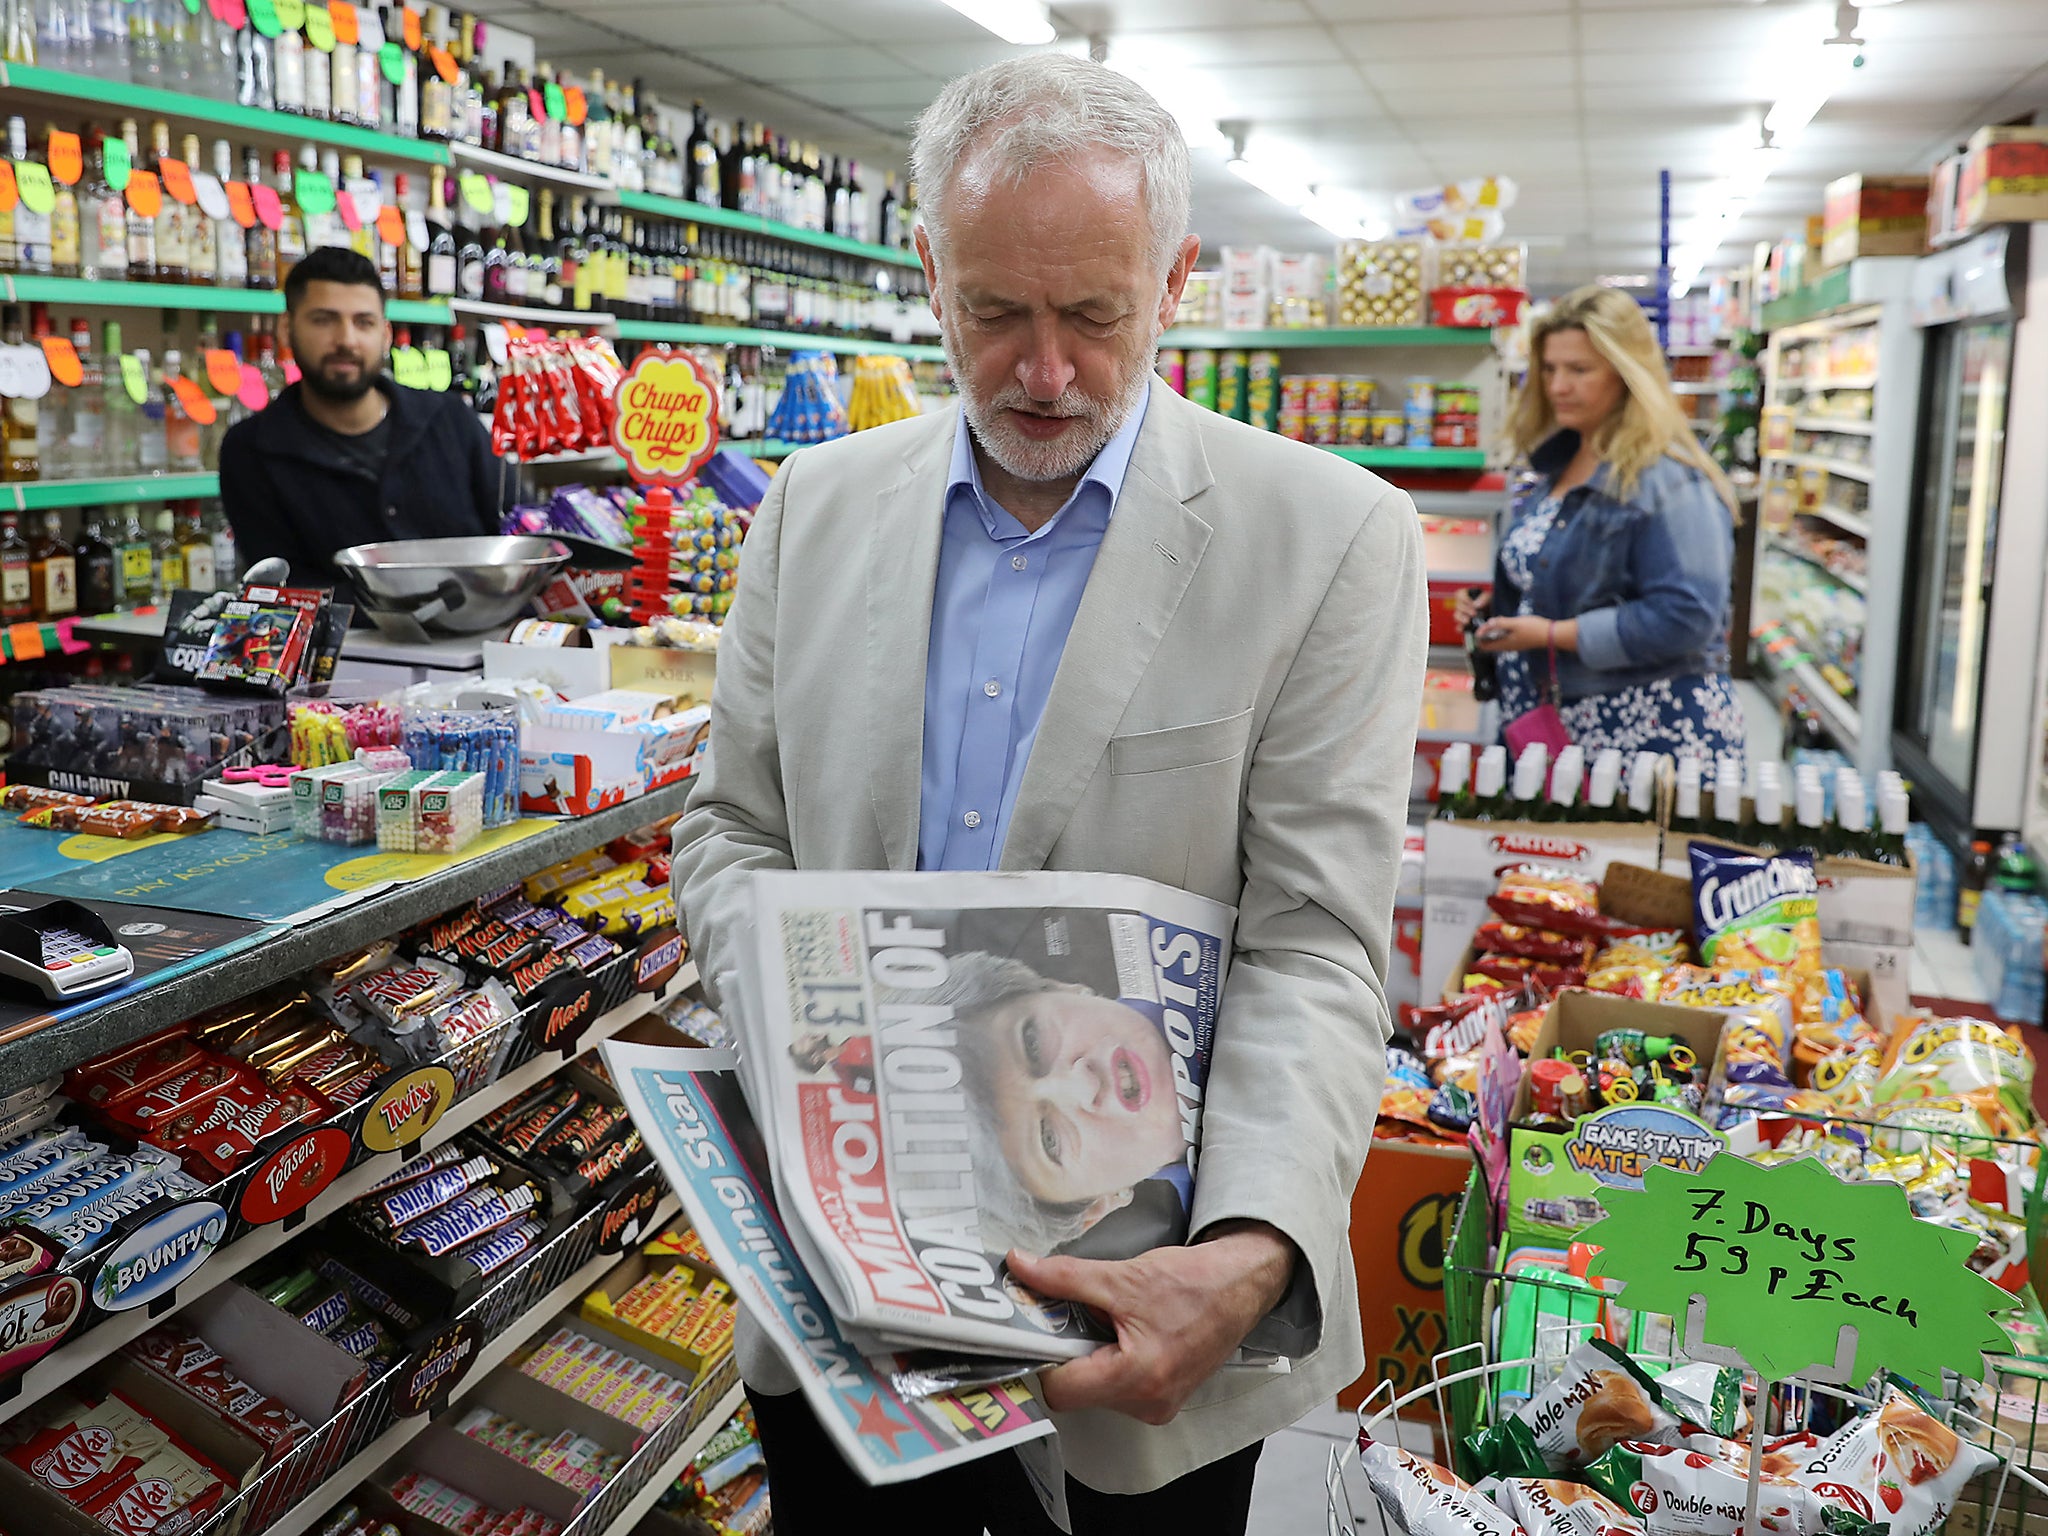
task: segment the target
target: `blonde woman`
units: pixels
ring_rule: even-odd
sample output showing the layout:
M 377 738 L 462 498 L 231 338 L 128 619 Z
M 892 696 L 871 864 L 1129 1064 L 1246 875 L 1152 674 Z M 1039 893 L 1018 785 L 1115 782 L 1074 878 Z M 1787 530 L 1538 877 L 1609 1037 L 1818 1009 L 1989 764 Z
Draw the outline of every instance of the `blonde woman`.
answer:
M 1724 475 L 1699 446 L 1671 388 L 1652 327 L 1638 305 L 1622 291 L 1593 286 L 1566 295 L 1531 327 L 1531 374 L 1510 414 L 1510 436 L 1530 470 L 1515 487 L 1497 557 L 1490 609 L 1477 592 L 1460 598 L 1461 619 L 1485 618 L 1476 636 L 1480 649 L 1497 654 L 1502 720 L 1511 721 L 1548 699 L 1553 647 L 1559 711 L 1572 740 L 1586 747 L 1712 755 L 1743 750 L 1744 719 L 1727 670 L 1734 494 Z

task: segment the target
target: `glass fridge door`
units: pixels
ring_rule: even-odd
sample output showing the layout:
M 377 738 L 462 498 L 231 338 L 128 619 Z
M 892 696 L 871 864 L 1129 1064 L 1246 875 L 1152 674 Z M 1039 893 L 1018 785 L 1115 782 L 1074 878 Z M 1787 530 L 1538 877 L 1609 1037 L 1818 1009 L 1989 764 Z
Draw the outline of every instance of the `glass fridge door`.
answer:
M 1988 616 L 1995 558 L 2013 325 L 2009 319 L 1945 328 L 1932 335 L 1918 499 L 1914 512 L 1914 565 L 1917 582 L 1897 720 L 1909 769 L 1931 768 L 1939 782 L 1929 786 L 1966 821 L 1973 788 Z

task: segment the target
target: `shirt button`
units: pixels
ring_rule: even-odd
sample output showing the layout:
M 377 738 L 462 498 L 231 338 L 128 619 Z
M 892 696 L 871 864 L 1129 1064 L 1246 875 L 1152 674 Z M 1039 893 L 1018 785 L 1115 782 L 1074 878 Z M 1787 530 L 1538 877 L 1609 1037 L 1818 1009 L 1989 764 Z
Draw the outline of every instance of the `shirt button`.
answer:
M 981 823 L 982 818 L 979 812 L 971 810 L 963 815 L 963 824 L 970 830 L 978 828 Z
M 1014 570 L 1022 571 L 1028 568 L 1028 558 L 1023 555 L 1012 555 L 1011 564 Z
M 1001 693 L 1001 686 L 998 680 L 991 678 L 984 683 L 983 690 L 986 696 L 992 699 L 998 697 Z

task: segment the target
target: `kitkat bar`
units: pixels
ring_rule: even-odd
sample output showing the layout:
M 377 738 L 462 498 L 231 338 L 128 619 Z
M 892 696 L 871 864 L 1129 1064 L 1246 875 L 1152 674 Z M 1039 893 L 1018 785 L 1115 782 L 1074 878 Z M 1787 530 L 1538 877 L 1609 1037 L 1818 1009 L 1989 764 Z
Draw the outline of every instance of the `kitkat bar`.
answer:
M 196 1523 L 220 1504 L 228 1492 L 227 1478 L 221 1470 L 188 1449 L 174 1442 L 148 1459 L 85 1511 L 115 1536 L 152 1536 L 176 1517 L 175 1529 L 180 1532 L 196 1527 Z
M 1 1453 L 28 1475 L 64 1499 L 83 1508 L 96 1501 L 171 1441 L 167 1430 L 115 1392 L 93 1407 L 77 1404 L 58 1412 L 25 1442 Z

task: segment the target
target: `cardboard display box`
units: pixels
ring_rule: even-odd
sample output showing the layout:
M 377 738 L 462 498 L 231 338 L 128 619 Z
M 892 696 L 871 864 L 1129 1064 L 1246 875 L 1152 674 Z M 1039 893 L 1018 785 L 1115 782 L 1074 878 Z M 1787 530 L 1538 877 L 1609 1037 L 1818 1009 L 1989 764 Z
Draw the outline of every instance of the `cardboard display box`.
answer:
M 1867 176 L 1858 174 L 1839 178 L 1825 187 L 1821 260 L 1823 267 L 1833 267 L 1866 256 L 1921 255 L 1927 246 L 1929 179 L 1925 176 Z
M 1980 128 L 1969 140 L 1956 192 L 1960 230 L 1964 234 L 1990 224 L 2048 219 L 2048 126 Z
M 1398 1396 L 1429 1380 L 1429 1360 L 1449 1346 L 1444 1307 L 1444 1263 L 1460 1202 L 1474 1161 L 1469 1148 L 1387 1140 L 1374 1141 L 1352 1199 L 1349 1239 L 1358 1280 L 1358 1300 L 1366 1361 L 1363 1375 L 1338 1395 L 1339 1407 L 1354 1409 L 1381 1380 L 1389 1382 Z M 1419 1404 L 1413 1416 L 1435 1420 L 1435 1404 Z

